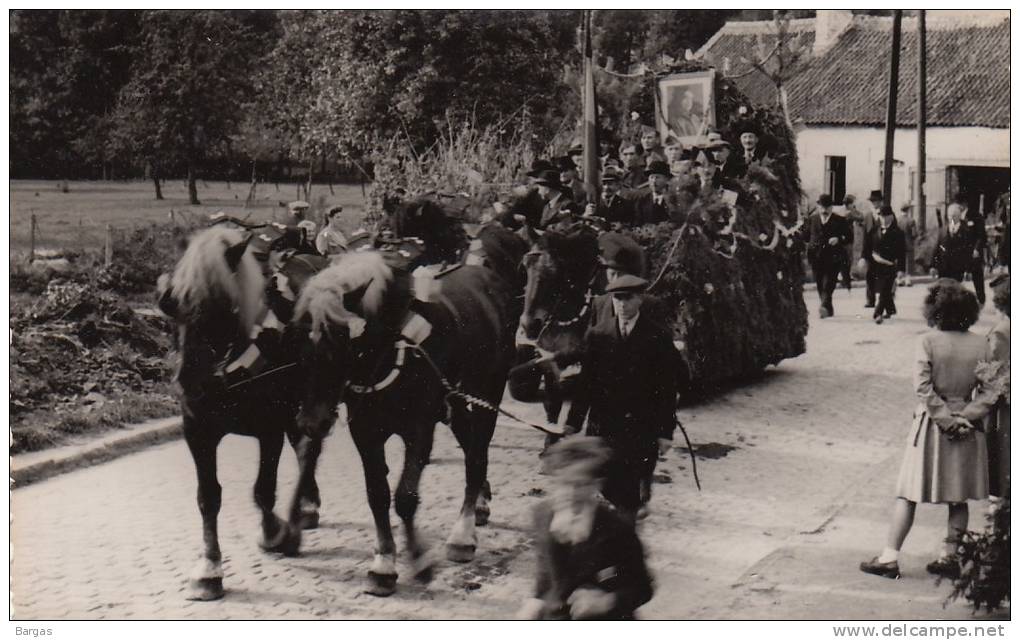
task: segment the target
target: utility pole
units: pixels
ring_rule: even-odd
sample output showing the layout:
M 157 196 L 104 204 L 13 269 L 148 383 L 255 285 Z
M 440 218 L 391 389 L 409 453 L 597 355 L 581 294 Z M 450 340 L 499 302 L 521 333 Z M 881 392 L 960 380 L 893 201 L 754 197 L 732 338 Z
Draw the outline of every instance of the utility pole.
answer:
M 886 207 L 891 205 L 891 200 L 894 140 L 896 124 L 898 81 L 901 35 L 902 10 L 895 10 L 893 20 L 892 41 L 888 100 L 887 105 L 885 150 L 883 172 L 883 203 Z
M 917 224 L 920 232 L 924 233 L 926 226 L 926 196 L 925 192 L 926 174 L 926 22 L 926 10 L 918 10 L 918 71 L 917 122 L 918 150 L 915 188 L 917 211 Z

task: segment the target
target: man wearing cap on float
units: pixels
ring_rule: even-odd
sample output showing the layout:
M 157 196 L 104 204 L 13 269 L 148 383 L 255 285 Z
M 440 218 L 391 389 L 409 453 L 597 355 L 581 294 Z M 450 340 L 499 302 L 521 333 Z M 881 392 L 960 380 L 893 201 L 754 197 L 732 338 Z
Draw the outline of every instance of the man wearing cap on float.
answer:
M 717 132 L 711 132 L 708 137 L 707 150 L 711 152 L 718 167 L 718 172 L 721 178 L 731 180 L 743 177 L 746 173 L 746 166 L 742 161 L 741 157 L 733 154 L 730 145 Z
M 880 221 L 865 238 L 863 251 L 872 257 L 872 268 L 876 273 L 876 286 L 878 298 L 873 317 L 874 321 L 879 324 L 896 314 L 894 298 L 896 280 L 905 271 L 906 255 L 905 233 L 898 227 L 894 211 L 890 206 L 882 206 L 880 210 Z
M 656 161 L 651 164 L 646 172 L 649 189 L 636 200 L 634 207 L 634 225 L 655 224 L 669 220 L 669 213 L 667 200 L 670 175 L 670 170 L 664 161 Z
M 625 143 L 620 147 L 620 159 L 625 171 L 621 181 L 622 193 L 624 197 L 633 198 L 637 196 L 637 192 L 647 181 L 644 164 L 642 156 L 643 150 L 640 145 Z
M 589 408 L 587 435 L 603 437 L 613 452 L 602 494 L 630 519 L 636 519 L 642 503 L 642 481 L 658 456 L 668 451 L 675 424 L 675 370 L 674 347 L 670 330 L 658 320 L 654 311 L 645 309 L 646 298 L 642 293 L 650 283 L 638 276 L 623 274 L 611 281 L 605 289 L 611 300 L 612 314 L 594 312 L 594 323 L 585 333 L 575 402 L 586 403 Z
M 821 318 L 831 317 L 834 313 L 832 298 L 836 285 L 839 272 L 846 259 L 846 249 L 853 240 L 848 220 L 834 214 L 832 210 L 833 202 L 830 195 L 822 194 L 818 200 L 819 210 L 810 216 L 807 223 L 807 251 L 821 302 L 819 313 Z
M 598 204 L 587 204 L 586 215 L 593 215 L 603 218 L 609 223 L 613 223 L 629 225 L 633 220 L 633 207 L 631 202 L 620 195 L 621 187 L 621 172 L 614 167 L 609 167 L 603 170 L 601 181 L 602 185 L 602 193 Z
M 645 153 L 644 158 L 646 166 L 650 165 L 654 161 L 666 161 L 665 151 L 660 142 L 659 132 L 653 127 L 646 125 L 641 125 L 641 145 Z
M 599 491 L 604 491 L 613 452 L 599 437 L 573 436 L 550 448 L 548 458 L 552 472 L 548 498 L 537 504 L 534 513 L 537 568 L 534 595 L 519 608 L 518 619 L 543 620 L 630 620 L 635 618 L 635 610 L 652 598 L 653 586 L 645 561 L 643 547 L 631 520 L 599 499 Z
M 513 188 L 508 204 L 497 207 L 498 215 L 497 219 L 504 227 L 516 231 L 525 225 L 535 228 L 539 226 L 545 202 L 538 190 L 535 181 L 541 176 L 544 171 L 557 171 L 556 166 L 546 159 L 537 159 L 532 162 L 530 171 L 526 175 L 526 183 Z
M 286 224 L 290 226 L 295 226 L 300 222 L 306 220 L 311 205 L 307 202 L 302 200 L 291 201 L 287 206 L 288 216 Z

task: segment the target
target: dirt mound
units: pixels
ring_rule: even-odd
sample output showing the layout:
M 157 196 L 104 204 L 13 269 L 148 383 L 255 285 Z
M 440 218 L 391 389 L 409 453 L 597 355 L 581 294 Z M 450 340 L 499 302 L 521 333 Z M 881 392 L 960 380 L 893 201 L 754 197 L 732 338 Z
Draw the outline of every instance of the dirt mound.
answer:
M 117 426 L 120 422 L 151 417 L 151 413 L 167 415 L 174 404 L 169 394 L 170 364 L 165 355 L 171 347 L 167 321 L 157 314 L 140 314 L 112 294 L 100 291 L 88 284 L 52 280 L 35 303 L 11 318 L 10 408 L 13 437 L 12 452 L 39 448 L 58 441 L 64 435 L 86 430 L 91 422 L 99 426 Z

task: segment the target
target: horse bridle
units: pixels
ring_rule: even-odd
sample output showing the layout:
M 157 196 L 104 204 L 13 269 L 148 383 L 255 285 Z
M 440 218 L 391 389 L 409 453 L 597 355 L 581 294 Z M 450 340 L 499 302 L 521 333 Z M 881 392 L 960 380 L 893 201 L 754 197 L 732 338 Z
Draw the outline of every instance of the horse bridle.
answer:
M 549 328 L 554 325 L 560 327 L 570 327 L 584 320 L 590 310 L 592 301 L 594 297 L 594 286 L 599 270 L 597 264 L 587 280 L 581 305 L 577 312 L 567 319 L 557 319 L 556 314 L 569 296 L 561 296 L 551 309 L 537 336 L 536 341 L 540 339 Z M 568 280 L 570 294 L 577 289 L 576 285 Z M 530 255 L 540 254 L 545 252 L 539 251 L 532 251 Z

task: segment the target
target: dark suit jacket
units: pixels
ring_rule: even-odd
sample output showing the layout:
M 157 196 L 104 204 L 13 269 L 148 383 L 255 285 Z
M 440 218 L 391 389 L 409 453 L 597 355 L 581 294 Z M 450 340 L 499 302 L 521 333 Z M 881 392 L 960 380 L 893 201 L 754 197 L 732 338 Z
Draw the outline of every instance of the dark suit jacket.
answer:
M 605 438 L 615 450 L 623 452 L 643 452 L 659 438 L 671 438 L 675 423 L 675 370 L 674 347 L 669 329 L 658 322 L 653 308 L 645 308 L 627 338 L 621 336 L 616 316 L 600 313 L 585 335 L 578 389 L 579 400 L 588 402 L 590 409 L 588 434 Z
M 964 218 L 956 234 L 950 234 L 948 225 L 941 228 L 939 232 L 939 238 L 932 261 L 932 267 L 939 273 L 940 277 L 949 277 L 961 279 L 965 273 L 971 270 L 976 263 L 980 264 L 980 257 L 977 262 L 972 256 L 980 241 L 976 229 L 977 223 L 969 226 Z
M 846 247 L 852 244 L 852 228 L 848 220 L 833 213 L 827 222 L 823 224 L 821 214 L 816 212 L 810 216 L 807 226 L 808 242 L 807 241 L 808 256 L 812 264 L 816 268 L 820 266 L 833 267 L 841 266 L 847 258 Z M 828 239 L 835 236 L 838 240 L 837 245 L 829 245 Z
M 535 228 L 540 225 L 542 213 L 545 204 L 536 188 L 530 188 L 524 195 L 516 197 L 511 201 L 506 212 L 499 218 L 502 225 L 512 230 L 518 229 L 523 225 L 514 218 L 515 214 L 524 216 L 528 225 Z
M 906 241 L 904 232 L 894 222 L 884 233 L 880 224 L 874 225 L 870 232 L 865 235 L 862 254 L 866 260 L 871 261 L 873 253 L 877 253 L 881 257 L 894 263 L 894 268 L 899 271 L 906 271 Z M 888 266 L 875 263 L 881 266 Z
M 654 202 L 654 196 L 650 190 L 637 199 L 634 204 L 634 212 L 633 225 L 655 224 L 669 220 L 669 211 L 665 205 L 659 205 Z
M 637 608 L 650 600 L 653 594 L 653 584 L 645 562 L 643 548 L 633 526 L 616 511 L 603 504 L 598 504 L 591 534 L 587 540 L 577 544 L 565 544 L 558 542 L 550 532 L 553 511 L 547 500 L 535 507 L 536 544 L 538 555 L 536 589 L 535 596 L 545 602 L 542 619 L 569 619 L 569 607 L 566 603 L 571 594 L 579 588 L 599 589 L 616 595 L 617 603 L 614 609 L 598 619 L 632 619 Z
M 564 219 L 565 215 L 560 212 L 562 208 L 572 201 L 570 197 L 564 192 L 554 193 L 553 198 L 544 204 L 541 215 L 541 218 L 538 226 L 543 229 L 550 225 L 560 221 Z
M 731 152 L 725 163 L 720 166 L 719 175 L 728 178 L 740 178 L 744 176 L 747 170 L 747 166 L 742 156 L 737 156 Z
M 600 200 L 596 208 L 596 215 L 605 219 L 609 222 L 615 222 L 628 225 L 633 224 L 634 212 L 633 203 L 629 201 L 620 194 L 615 194 L 608 203 L 604 200 Z
M 628 169 L 621 181 L 621 185 L 626 198 L 628 192 L 634 192 L 640 189 L 648 181 L 643 168 L 633 167 L 635 168 Z

